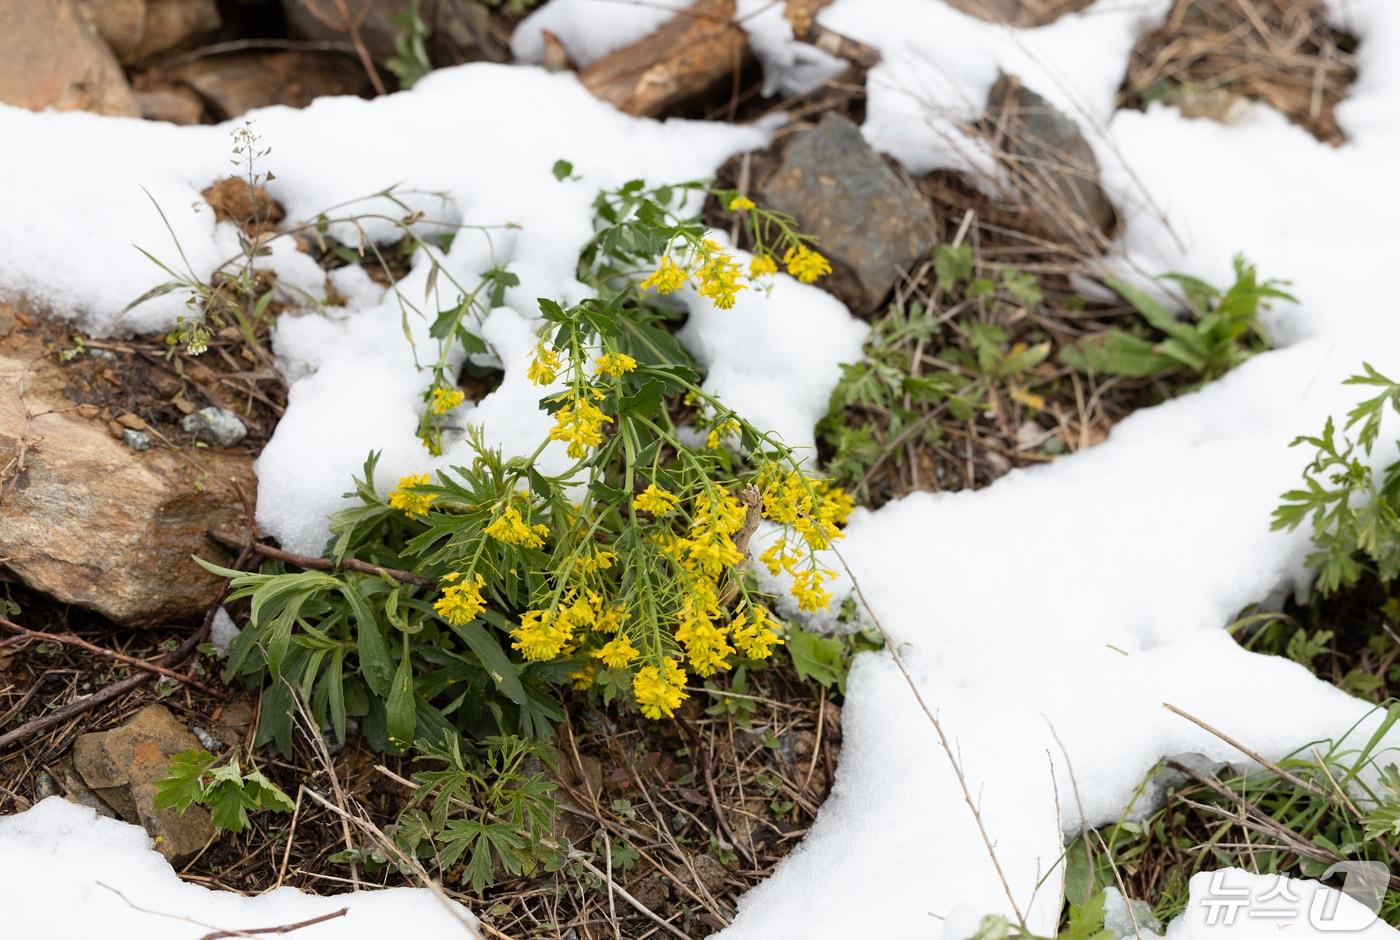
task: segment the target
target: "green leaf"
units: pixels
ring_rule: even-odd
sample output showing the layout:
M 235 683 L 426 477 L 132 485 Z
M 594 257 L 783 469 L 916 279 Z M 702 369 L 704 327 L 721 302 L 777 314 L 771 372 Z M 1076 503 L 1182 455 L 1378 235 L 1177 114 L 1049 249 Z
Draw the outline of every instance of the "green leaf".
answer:
M 816 682 L 827 688 L 837 686 L 843 691 L 848 667 L 845 659 L 843 645 L 838 638 L 820 636 L 793 625 L 787 638 L 786 648 L 799 676 Z
M 192 749 L 175 754 L 170 759 L 167 775 L 156 783 L 156 793 L 153 803 L 156 810 L 175 809 L 182 813 L 191 805 L 199 801 L 203 794 L 202 778 L 216 760 L 211 753 L 203 749 Z
M 395 672 L 386 702 L 387 734 L 390 742 L 401 750 L 407 749 L 413 743 L 416 724 L 416 712 L 412 665 L 409 641 L 406 635 L 403 641 L 403 651 L 398 668 Z
M 481 661 L 495 685 L 509 700 L 518 705 L 524 705 L 528 698 L 520 680 L 517 668 L 509 659 L 495 637 L 475 620 L 463 626 L 452 626 L 453 631 L 462 639 Z M 503 633 L 509 633 L 510 624 L 494 610 L 483 611 L 482 616 Z
M 552 167 L 552 172 L 556 180 L 562 181 L 571 176 L 573 173 L 574 168 L 572 163 L 564 159 L 560 159 L 555 161 Z

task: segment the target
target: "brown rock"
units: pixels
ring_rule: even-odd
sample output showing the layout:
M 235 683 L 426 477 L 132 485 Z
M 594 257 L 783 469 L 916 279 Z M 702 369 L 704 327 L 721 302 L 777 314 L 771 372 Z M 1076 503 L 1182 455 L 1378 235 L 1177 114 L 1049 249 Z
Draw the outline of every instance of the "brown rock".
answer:
M 832 261 L 835 273 L 821 284 L 858 313 L 873 311 L 894 286 L 900 274 L 926 255 L 936 239 L 935 219 L 925 200 L 871 149 L 854 123 L 836 114 L 827 114 L 817 128 L 796 134 L 775 169 L 757 188 L 763 204 L 794 215 L 801 230 L 815 236 L 822 253 Z
M 994 134 L 994 147 L 1010 178 L 1036 213 L 1042 227 L 1051 236 L 1089 252 L 1116 228 L 1116 213 L 1099 182 L 1099 169 L 1095 155 L 1076 123 L 1012 75 L 1002 74 L 988 94 L 987 115 Z
M 201 193 L 213 210 L 218 221 L 232 221 L 244 228 L 267 226 L 282 220 L 286 214 L 281 205 L 272 199 L 264 187 L 251 187 L 247 181 L 238 177 L 227 177 L 216 182 Z
M 128 412 L 118 416 L 115 422 L 123 428 L 129 428 L 133 430 L 146 430 L 148 426 L 145 421 L 133 413 Z
M 73 765 L 85 784 L 126 821 L 142 825 L 153 838 L 157 850 L 173 864 L 180 865 L 198 853 L 215 834 L 208 811 L 193 805 L 182 814 L 174 810 L 155 810 L 156 783 L 169 773 L 169 758 L 181 752 L 200 748 L 199 740 L 162 705 L 148 705 L 118 729 L 81 735 L 73 747 Z
M 110 115 L 139 116 L 139 109 L 118 61 L 71 0 L 10 0 L 0 4 L 0 101 L 33 110 L 85 110 Z
M 202 57 L 169 69 L 167 77 L 187 84 L 204 100 L 217 119 L 223 120 L 235 117 L 255 108 L 273 105 L 304 107 L 317 97 L 339 95 L 359 95 L 368 89 L 367 79 L 360 65 L 352 58 L 336 53 L 301 51 L 280 51 Z
M 688 99 L 702 94 L 720 82 L 731 80 L 750 54 L 745 33 L 734 21 L 735 0 L 698 0 L 643 39 L 598 59 L 579 74 L 580 81 L 596 96 L 630 114 L 655 116 Z
M 492 28 L 491 15 L 484 3 L 461 3 L 456 0 L 420 0 L 419 15 L 430 30 L 426 43 L 431 61 L 437 65 L 450 65 L 492 57 L 486 43 Z M 396 54 L 396 39 L 399 29 L 393 18 L 409 9 L 411 0 L 355 0 L 348 7 L 353 17 L 362 18 L 356 30 L 375 62 L 383 63 Z M 289 31 L 297 38 L 347 41 L 349 33 L 333 0 L 282 0 Z
M 256 488 L 250 458 L 205 450 L 185 455 L 160 447 L 137 453 L 111 437 L 106 425 L 83 418 L 63 395 L 65 377 L 61 367 L 42 356 L 37 339 L 25 348 L 12 339 L 0 354 L 0 469 L 0 527 L 0 558 L 26 584 L 63 602 L 89 608 L 115 621 L 135 625 L 159 624 L 196 616 L 212 603 L 219 581 L 195 564 L 191 556 L 228 561 L 204 536 L 207 527 L 239 528 L 243 519 L 242 505 L 231 483 L 236 480 L 250 495 Z M 118 439 L 123 427 L 113 421 Z
M 155 55 L 200 44 L 218 32 L 221 23 L 216 0 L 80 0 L 81 7 L 102 37 L 124 64 L 138 63 Z
M 142 116 L 148 120 L 161 121 L 182 125 L 190 125 L 202 123 L 205 117 L 205 108 L 202 100 L 192 89 L 179 85 L 161 85 L 145 89 L 137 88 L 135 94 Z

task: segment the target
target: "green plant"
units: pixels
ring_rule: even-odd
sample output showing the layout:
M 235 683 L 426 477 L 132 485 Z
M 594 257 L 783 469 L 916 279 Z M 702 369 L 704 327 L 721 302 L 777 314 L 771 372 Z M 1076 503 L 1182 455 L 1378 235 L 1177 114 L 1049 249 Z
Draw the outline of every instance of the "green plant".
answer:
M 220 830 L 237 833 L 248 827 L 250 812 L 291 812 L 294 807 L 291 799 L 253 764 L 244 773 L 235 754 L 221 765 L 209 751 L 194 749 L 171 756 L 168 776 L 158 781 L 154 805 L 157 810 L 174 809 L 183 814 L 192 804 L 209 808 L 213 825 Z
M 1391 461 L 1378 476 L 1369 462 L 1387 410 L 1400 414 L 1400 386 L 1365 363 L 1362 374 L 1350 377 L 1346 383 L 1379 391 L 1350 410 L 1341 436 L 1329 417 L 1320 436 L 1300 436 L 1292 444 L 1313 447 L 1313 458 L 1303 470 L 1304 487 L 1283 493 L 1281 505 L 1273 513 L 1273 529 L 1293 529 L 1306 520 L 1311 523 L 1313 548 L 1307 563 L 1318 571 L 1317 588 L 1324 595 L 1356 585 L 1364 572 L 1372 572 L 1386 588 L 1400 575 L 1400 461 Z M 1356 429 L 1355 441 L 1346 435 Z
M 1164 278 L 1177 283 L 1191 316 L 1183 320 L 1149 294 L 1115 277 L 1105 282 L 1128 302 L 1160 338 L 1144 335 L 1143 331 L 1114 330 L 1094 336 L 1061 351 L 1061 360 L 1081 371 L 1137 377 L 1159 376 L 1185 369 L 1203 384 L 1223 374 L 1268 344 L 1257 317 L 1271 299 L 1297 300 L 1280 288 L 1284 282 L 1271 280 L 1259 283 L 1255 267 L 1239 254 L 1234 259 L 1235 282 L 1225 291 L 1185 274 L 1168 274 Z
M 845 494 L 810 475 L 794 452 L 702 389 L 692 362 L 664 326 L 672 314 L 654 299 L 689 283 L 723 309 L 744 289 L 762 290 L 781 258 L 793 276 L 811 281 L 828 267 L 785 216 L 763 210 L 733 191 L 712 193 L 699 183 L 652 188 L 637 180 L 597 198 L 598 230 L 580 253 L 579 277 L 598 294 L 570 307 L 539 299 L 544 325 L 528 372 L 555 424 L 531 455 L 507 459 L 468 428 L 456 431 L 473 455 L 471 462 L 437 474 L 404 477 L 386 499 L 379 495 L 372 454 L 348 506 L 333 518 L 328 556 L 337 570 L 292 572 L 273 562 L 256 574 L 213 569 L 233 582 L 230 600 L 250 599 L 250 626 L 231 647 L 225 675 L 266 687 L 258 740 L 291 745 L 291 697 L 299 690 L 317 718 L 343 739 L 348 716 L 362 716 L 372 744 L 391 751 L 454 734 L 543 736 L 559 714 L 550 686 L 571 682 L 610 701 L 627 694 L 651 718 L 669 717 L 685 698 L 688 674 L 705 677 L 764 660 L 783 642 L 783 628 L 746 568 L 746 545 L 763 518 L 778 529 L 762 560 L 773 574 L 786 573 L 797 608 L 811 612 L 828 606 L 830 572 L 816 554 L 836 540 L 853 503 Z M 758 249 L 746 275 L 688 209 L 715 194 L 744 218 Z M 440 347 L 478 342 L 465 319 L 482 291 L 459 289 L 459 302 L 433 325 Z M 425 411 L 446 418 L 462 398 L 436 408 L 434 394 L 447 380 L 442 352 L 425 398 Z M 536 460 L 555 441 L 573 462 L 556 475 L 543 472 Z M 434 424 L 424 443 L 436 451 L 446 427 Z M 506 274 L 492 271 L 483 282 L 503 290 Z M 702 444 L 682 431 L 686 423 L 706 433 Z
M 432 32 L 421 16 L 421 0 L 411 0 L 407 8 L 389 18 L 394 30 L 395 55 L 385 61 L 385 66 L 397 78 L 401 89 L 407 90 L 431 71 L 432 66 L 425 43 Z

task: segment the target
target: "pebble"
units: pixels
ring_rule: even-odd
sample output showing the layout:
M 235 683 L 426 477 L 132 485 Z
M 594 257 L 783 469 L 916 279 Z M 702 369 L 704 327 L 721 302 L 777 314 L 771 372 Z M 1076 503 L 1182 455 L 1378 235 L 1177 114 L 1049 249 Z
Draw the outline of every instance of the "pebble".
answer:
M 226 409 L 208 406 L 185 416 L 181 423 L 183 429 L 194 434 L 198 438 L 225 447 L 231 447 L 242 441 L 247 434 L 247 428 L 237 415 Z
M 151 444 L 149 435 L 142 431 L 125 428 L 122 431 L 122 440 L 129 448 L 135 451 L 143 451 L 148 450 Z

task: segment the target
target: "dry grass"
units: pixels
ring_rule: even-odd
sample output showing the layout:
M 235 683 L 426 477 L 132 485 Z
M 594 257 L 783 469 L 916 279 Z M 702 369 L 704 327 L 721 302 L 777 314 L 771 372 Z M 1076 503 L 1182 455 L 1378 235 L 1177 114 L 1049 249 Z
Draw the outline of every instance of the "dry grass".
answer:
M 1323 141 L 1338 146 L 1345 138 L 1335 118 L 1335 106 L 1344 99 L 1356 73 L 1354 38 L 1337 33 L 1327 24 L 1322 4 L 1313 0 L 1176 0 L 1163 26 L 1143 37 L 1134 50 L 1123 94 L 1126 106 L 1139 106 L 1159 98 L 1222 91 L 1267 103 Z

